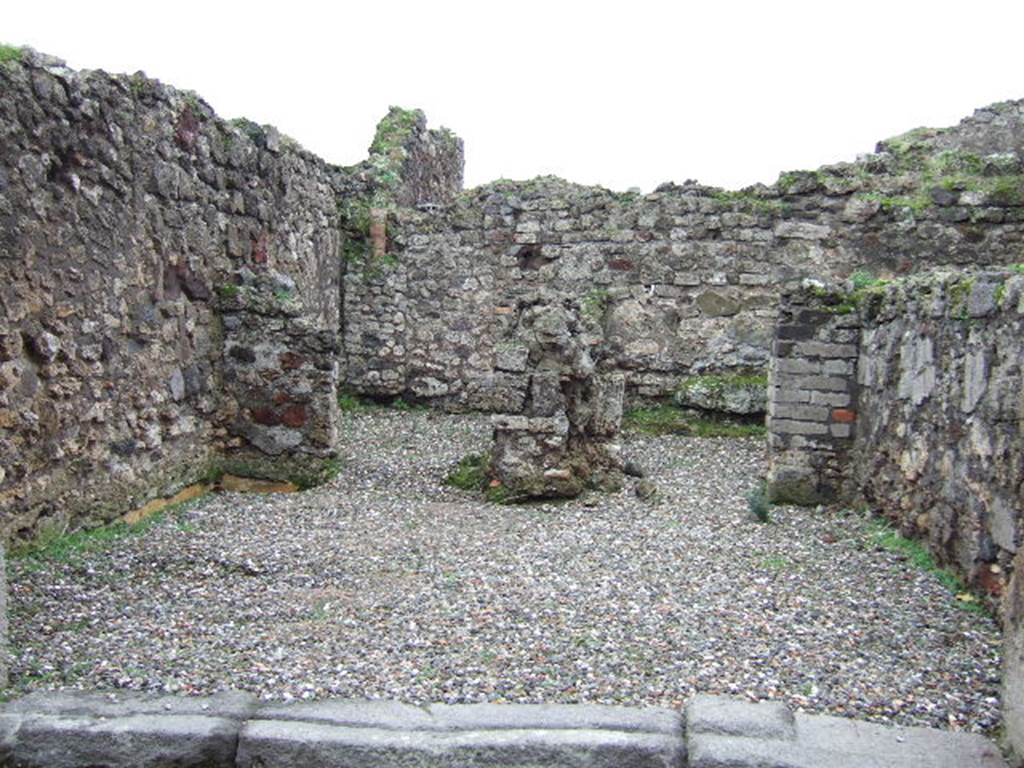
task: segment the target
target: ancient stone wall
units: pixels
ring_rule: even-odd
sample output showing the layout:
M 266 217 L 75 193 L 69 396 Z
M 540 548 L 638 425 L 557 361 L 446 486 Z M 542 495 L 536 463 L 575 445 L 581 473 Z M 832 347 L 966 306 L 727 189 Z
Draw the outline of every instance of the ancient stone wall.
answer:
M 346 278 L 346 383 L 361 393 L 430 399 L 447 407 L 507 412 L 525 397 L 525 378 L 504 355 L 524 295 L 541 285 L 553 286 L 605 316 L 615 365 L 627 373 L 631 396 L 664 397 L 688 374 L 763 371 L 767 363 L 778 294 L 784 284 L 801 277 L 841 278 L 862 270 L 878 276 L 900 275 L 938 264 L 1004 264 L 1019 261 L 1024 243 L 1024 189 L 1019 142 L 1020 102 L 984 109 L 960 126 L 940 131 L 915 131 L 880 144 L 876 154 L 816 171 L 783 174 L 775 185 L 732 192 L 695 185 L 664 185 L 649 195 L 621 194 L 544 177 L 527 182 L 499 182 L 463 193 L 441 212 L 391 211 L 386 258 L 350 271 Z M 986 135 L 983 124 L 1000 128 Z
M 1020 544 L 1024 488 L 1024 276 L 1013 270 L 930 273 L 890 284 L 873 284 L 845 292 L 811 287 L 785 297 L 782 314 L 801 323 L 780 326 L 772 369 L 798 378 L 810 360 L 794 356 L 816 342 L 798 341 L 792 346 L 782 341 L 788 335 L 849 341 L 828 348 L 841 359 L 820 361 L 823 367 L 833 365 L 826 377 L 814 380 L 851 402 L 830 408 L 802 408 L 799 423 L 789 420 L 791 401 L 802 397 L 804 388 L 796 378 L 777 376 L 770 394 L 771 493 L 777 498 L 794 501 L 837 500 L 867 504 L 893 521 L 904 533 L 926 540 L 939 561 L 952 566 L 972 584 L 998 595 Z M 853 443 L 843 447 L 838 462 L 836 440 L 852 425 Z M 857 358 L 856 376 L 841 358 Z
M 1024 276 L 1006 272 L 948 273 L 899 283 L 864 300 L 864 321 L 858 379 L 861 389 L 855 453 L 850 467 L 852 483 L 867 503 L 891 518 L 905 531 L 924 537 L 942 562 L 951 563 L 972 582 L 997 590 L 1020 544 L 1024 500 Z
M 1003 695 L 1006 740 L 1014 766 L 1024 760 L 1024 514 L 1024 275 L 1020 264 L 1005 270 L 938 271 L 891 283 L 847 284 L 843 290 L 810 284 L 784 295 L 771 368 L 768 423 L 770 452 L 769 495 L 776 500 L 807 504 L 826 501 L 868 506 L 894 523 L 903 534 L 924 540 L 941 565 L 950 566 L 975 589 L 1003 599 L 999 604 L 1005 625 Z M 857 360 L 856 375 L 848 361 Z M 821 407 L 809 406 L 817 396 Z
M 0 299 L 4 320 L 0 333 L 0 495 L 4 535 L 110 518 L 153 496 L 168 493 L 206 473 L 221 449 L 261 449 L 263 421 L 279 419 L 286 430 L 306 406 L 305 420 L 278 444 L 310 441 L 311 454 L 327 453 L 328 437 L 312 440 L 309 386 L 330 386 L 336 369 L 319 359 L 316 380 L 294 375 L 290 365 L 310 366 L 309 333 L 331 348 L 339 317 L 335 171 L 275 131 L 245 121 L 223 122 L 199 98 L 145 77 L 71 71 L 56 60 L 24 50 L 21 59 L 0 64 Z M 247 352 L 232 357 L 231 350 L 257 347 L 234 343 L 251 325 L 232 305 L 242 294 L 265 309 L 276 302 L 289 305 L 279 325 L 265 334 L 258 357 L 277 356 L 281 401 L 271 416 L 250 385 L 232 385 Z M 225 359 L 225 337 L 234 345 Z M 230 309 L 222 322 L 220 304 Z

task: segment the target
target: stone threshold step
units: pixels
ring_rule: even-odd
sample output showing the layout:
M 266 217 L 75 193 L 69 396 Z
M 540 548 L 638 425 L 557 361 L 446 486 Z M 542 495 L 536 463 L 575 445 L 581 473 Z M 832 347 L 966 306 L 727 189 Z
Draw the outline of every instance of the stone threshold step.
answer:
M 996 746 L 982 737 L 921 728 L 886 727 L 834 717 L 795 715 L 781 703 L 752 703 L 714 696 L 695 696 L 683 715 L 673 710 L 589 705 L 521 705 L 501 704 L 412 706 L 388 701 L 332 700 L 284 704 L 260 702 L 247 693 L 229 692 L 205 698 L 86 692 L 39 692 L 0 706 L 0 767 L 37 768 L 403 768 L 518 768 L 529 765 L 550 768 L 969 768 L 1007 768 Z

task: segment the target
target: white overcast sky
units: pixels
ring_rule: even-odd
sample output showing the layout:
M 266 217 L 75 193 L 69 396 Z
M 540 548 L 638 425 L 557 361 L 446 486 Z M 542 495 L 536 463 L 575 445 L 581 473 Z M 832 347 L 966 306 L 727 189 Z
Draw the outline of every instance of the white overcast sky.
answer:
M 332 163 L 351 164 L 364 158 L 375 124 L 391 104 L 424 109 L 432 126 L 446 125 L 465 139 L 467 187 L 502 177 L 520 179 L 547 173 L 620 190 L 688 179 L 729 187 L 773 181 L 780 171 L 816 167 L 871 151 L 877 140 L 920 125 L 947 126 L 990 102 L 1024 97 L 1024 2 L 787 1 L 735 2 L 720 0 L 689 2 L 529 0 L 305 2 L 193 2 L 68 2 L 12 2 L 4 9 L 0 40 L 59 55 L 74 67 L 146 73 L 167 83 L 199 92 L 223 118 L 242 116 L 274 125 Z

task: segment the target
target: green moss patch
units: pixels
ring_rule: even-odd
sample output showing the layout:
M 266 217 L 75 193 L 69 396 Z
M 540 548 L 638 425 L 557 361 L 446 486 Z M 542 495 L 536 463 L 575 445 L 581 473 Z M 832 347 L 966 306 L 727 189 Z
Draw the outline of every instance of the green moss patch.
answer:
M 784 213 L 788 207 L 780 200 L 762 197 L 749 190 L 718 190 L 711 195 L 713 199 L 722 204 L 731 206 L 737 210 L 758 214 L 778 215 Z
M 654 407 L 634 409 L 623 415 L 623 428 L 629 431 L 652 435 L 663 435 L 672 434 L 693 437 L 760 437 L 766 434 L 765 425 L 759 420 L 755 421 L 703 415 L 699 416 L 688 410 L 671 405 L 662 405 Z
M 5 64 L 9 62 L 16 62 L 21 60 L 23 52 L 21 47 L 12 46 L 4 44 L 0 44 L 0 64 Z
M 292 459 L 265 456 L 249 453 L 218 459 L 217 471 L 220 475 L 230 474 L 245 478 L 292 483 L 301 490 L 307 490 L 330 481 L 341 471 L 341 461 L 336 458 L 299 457 Z
M 425 118 L 421 110 L 410 110 L 395 106 L 390 106 L 388 114 L 378 123 L 374 138 L 369 149 L 370 154 L 388 154 L 403 146 L 410 137 L 417 124 Z
M 681 382 L 678 389 L 687 390 L 699 388 L 715 392 L 724 392 L 729 389 L 742 387 L 767 388 L 767 374 L 713 374 L 688 377 Z
M 444 481 L 446 485 L 468 491 L 482 491 L 488 483 L 489 458 L 479 453 L 462 457 L 450 471 Z

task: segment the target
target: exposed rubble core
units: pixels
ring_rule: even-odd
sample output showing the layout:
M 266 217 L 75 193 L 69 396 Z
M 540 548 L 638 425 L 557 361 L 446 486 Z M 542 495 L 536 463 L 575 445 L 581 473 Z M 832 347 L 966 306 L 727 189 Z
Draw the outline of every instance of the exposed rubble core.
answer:
M 503 366 L 528 375 L 526 399 L 517 413 L 494 417 L 494 441 L 492 472 L 507 498 L 573 497 L 589 486 L 612 490 L 621 486 L 623 463 L 616 438 L 621 425 L 624 382 L 621 372 L 599 370 L 603 331 L 599 322 L 579 303 L 542 290 L 520 305 L 514 338 L 503 350 Z

